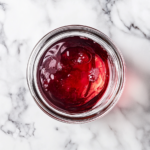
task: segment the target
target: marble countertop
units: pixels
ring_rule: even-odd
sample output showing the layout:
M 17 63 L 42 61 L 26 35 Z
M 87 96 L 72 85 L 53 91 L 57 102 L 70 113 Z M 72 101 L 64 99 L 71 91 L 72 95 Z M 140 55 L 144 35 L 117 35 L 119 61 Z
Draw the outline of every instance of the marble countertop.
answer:
M 150 1 L 148 0 L 60 0 L 0 0 L 0 150 L 149 150 L 150 148 Z M 51 30 L 61 26 L 71 24 L 79 24 L 93 27 L 103 32 L 112 39 L 123 55 L 126 65 L 126 84 L 123 94 L 118 103 L 109 114 L 102 118 L 90 123 L 73 125 L 62 123 L 50 118 L 41 111 L 34 101 L 29 92 L 26 80 L 26 69 L 29 56 L 34 46 L 41 37 Z

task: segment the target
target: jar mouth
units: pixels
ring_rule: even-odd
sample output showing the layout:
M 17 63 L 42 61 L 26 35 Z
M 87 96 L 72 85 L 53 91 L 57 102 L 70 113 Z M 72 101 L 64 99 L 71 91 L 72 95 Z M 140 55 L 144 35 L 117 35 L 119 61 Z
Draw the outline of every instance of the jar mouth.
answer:
M 125 70 L 124 60 L 123 60 L 122 56 L 116 47 L 112 42 L 106 35 L 99 31 L 93 28 L 85 26 L 79 25 L 67 25 L 69 26 L 64 26 L 56 29 L 50 32 L 43 37 L 37 44 L 34 48 L 31 54 L 28 62 L 27 71 L 27 82 L 31 93 L 35 101 L 42 110 L 47 114 L 53 118 L 60 121 L 68 123 L 82 123 L 91 121 L 99 117 L 102 117 L 112 109 L 119 99 L 123 90 L 125 78 L 124 72 Z M 109 60 L 110 70 L 111 74 L 109 83 L 106 91 L 99 102 L 91 109 L 85 112 L 77 113 L 71 113 L 66 111 L 62 111 L 61 109 L 53 107 L 53 103 L 51 106 L 46 100 L 46 97 L 44 97 L 37 81 L 37 70 L 39 62 L 42 56 L 49 46 L 50 46 L 59 40 L 69 37 L 73 37 L 71 36 L 79 36 L 83 37 L 88 38 L 96 42 L 100 45 L 108 52 L 109 56 Z

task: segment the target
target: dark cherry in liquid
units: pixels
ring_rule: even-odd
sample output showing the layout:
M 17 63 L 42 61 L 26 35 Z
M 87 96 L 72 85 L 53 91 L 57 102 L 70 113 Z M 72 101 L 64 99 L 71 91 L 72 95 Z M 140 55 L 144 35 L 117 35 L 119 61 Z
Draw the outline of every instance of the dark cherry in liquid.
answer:
M 100 99 L 106 90 L 108 84 L 109 78 L 108 56 L 106 51 L 98 44 L 92 40 L 84 37 L 75 36 L 73 37 L 69 37 L 56 42 L 46 50 L 41 59 L 39 63 L 38 72 L 38 83 L 42 93 L 45 98 L 50 105 L 53 104 L 54 107 L 60 108 L 66 111 L 72 112 L 76 112 L 86 111 L 92 108 Z

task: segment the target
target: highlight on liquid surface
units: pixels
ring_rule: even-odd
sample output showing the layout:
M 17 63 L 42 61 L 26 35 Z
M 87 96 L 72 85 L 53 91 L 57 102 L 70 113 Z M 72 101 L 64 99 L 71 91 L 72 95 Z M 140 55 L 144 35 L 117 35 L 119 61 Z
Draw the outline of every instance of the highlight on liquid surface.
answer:
M 73 112 L 77 113 L 82 111 L 86 111 L 92 108 L 100 99 L 105 92 L 106 91 L 109 79 L 109 75 L 108 56 L 106 51 L 98 44 L 92 40 L 84 37 L 75 36 L 73 37 L 69 37 L 58 41 L 49 47 L 43 55 L 40 60 L 37 73 L 38 83 L 40 89 L 49 104 L 53 104 L 54 107 L 60 108 L 66 111 Z

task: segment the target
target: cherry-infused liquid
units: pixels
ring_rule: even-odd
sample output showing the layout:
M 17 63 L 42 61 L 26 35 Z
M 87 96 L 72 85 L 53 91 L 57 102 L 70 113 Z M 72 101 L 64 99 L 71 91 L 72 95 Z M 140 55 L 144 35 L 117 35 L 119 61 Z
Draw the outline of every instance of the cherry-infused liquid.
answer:
M 58 41 L 48 48 L 42 57 L 39 63 L 38 72 L 38 84 L 40 89 L 48 103 L 58 108 L 60 108 L 66 111 L 73 112 L 77 113 L 82 111 L 86 111 L 92 108 L 100 99 L 105 92 L 107 88 L 109 79 L 109 75 L 108 56 L 106 50 L 104 49 L 98 44 L 92 40 L 84 37 L 75 36 L 73 37 L 69 37 Z

